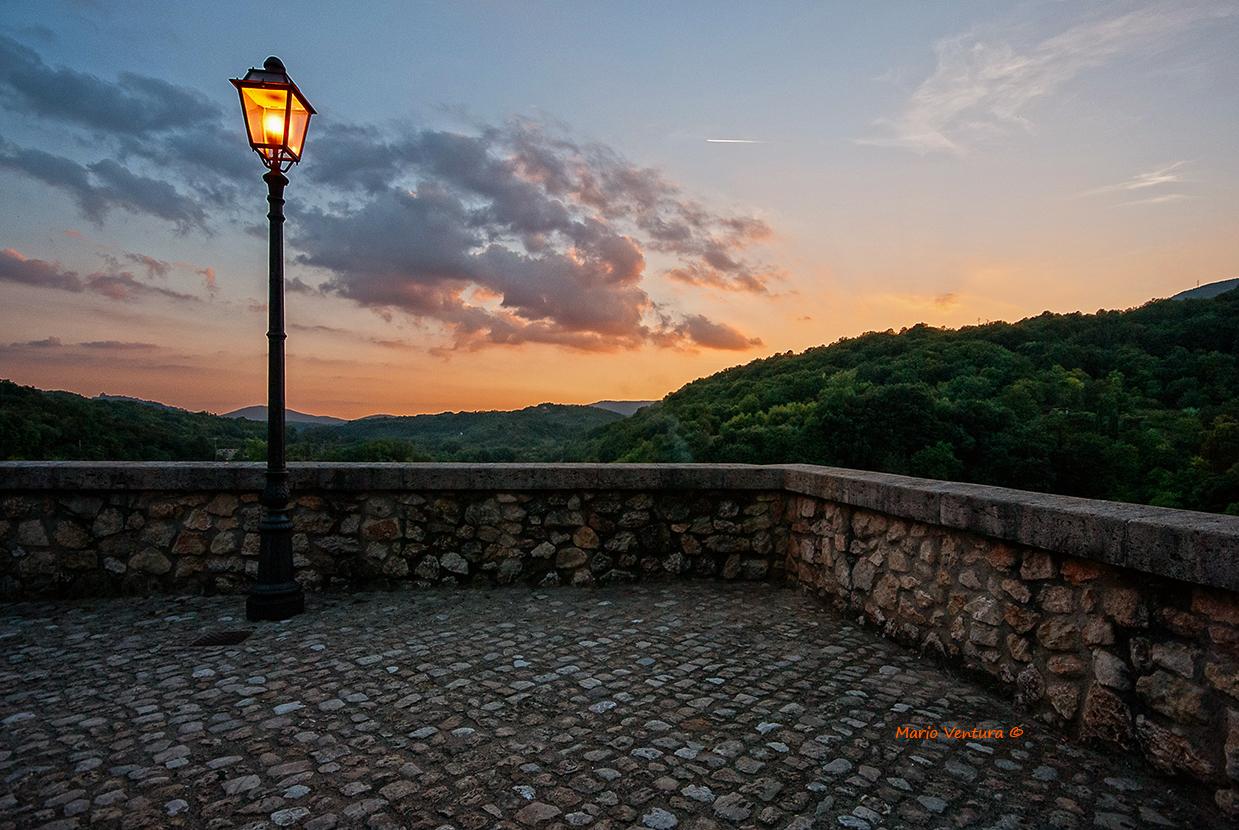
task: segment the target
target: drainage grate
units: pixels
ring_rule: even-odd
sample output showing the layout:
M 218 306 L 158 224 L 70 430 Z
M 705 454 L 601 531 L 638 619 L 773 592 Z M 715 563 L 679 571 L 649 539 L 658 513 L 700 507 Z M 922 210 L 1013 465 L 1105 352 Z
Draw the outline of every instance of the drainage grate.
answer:
M 201 635 L 188 645 L 192 647 L 202 647 L 229 646 L 238 644 L 245 640 L 253 633 L 252 629 L 212 632 Z

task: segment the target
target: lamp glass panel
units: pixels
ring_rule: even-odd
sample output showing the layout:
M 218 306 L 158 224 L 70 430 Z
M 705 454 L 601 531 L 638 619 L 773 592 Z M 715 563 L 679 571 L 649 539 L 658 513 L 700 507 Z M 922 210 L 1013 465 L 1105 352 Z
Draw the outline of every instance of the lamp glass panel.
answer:
M 308 125 L 310 113 L 296 96 L 292 96 L 290 105 L 287 148 L 298 160 L 301 154 Z
M 274 158 L 285 142 L 285 118 L 290 92 L 285 89 L 269 89 L 249 87 L 241 87 L 241 95 L 245 105 L 245 114 L 250 143 L 262 152 L 267 158 Z

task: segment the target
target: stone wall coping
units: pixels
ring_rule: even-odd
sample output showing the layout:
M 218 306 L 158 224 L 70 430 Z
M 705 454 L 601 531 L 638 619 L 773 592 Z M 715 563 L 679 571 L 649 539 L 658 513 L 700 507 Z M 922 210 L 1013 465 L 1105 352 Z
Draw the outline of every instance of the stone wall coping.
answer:
M 493 490 L 500 491 L 589 489 L 770 490 L 811 496 L 914 521 L 968 531 L 1022 545 L 1098 561 L 1194 583 L 1239 591 L 1239 517 L 1029 492 L 991 486 L 911 478 L 899 475 L 807 465 L 613 464 L 294 463 L 289 465 L 292 490 Z M 0 491 L 179 490 L 261 491 L 263 484 L 263 463 L 207 462 L 0 462 Z
M 959 529 L 1031 547 L 1097 561 L 1193 583 L 1239 591 L 1239 517 L 1177 509 L 1030 492 L 992 486 L 912 478 L 899 475 L 806 465 L 785 465 L 784 490 L 929 524 Z
M 453 490 L 694 489 L 783 490 L 783 468 L 740 464 L 703 465 L 683 464 L 429 463 L 384 463 L 317 462 L 288 464 L 291 488 L 357 491 L 386 490 Z M 260 491 L 264 484 L 264 463 L 209 462 L 44 462 L 0 461 L 0 491 L 41 490 L 205 490 Z

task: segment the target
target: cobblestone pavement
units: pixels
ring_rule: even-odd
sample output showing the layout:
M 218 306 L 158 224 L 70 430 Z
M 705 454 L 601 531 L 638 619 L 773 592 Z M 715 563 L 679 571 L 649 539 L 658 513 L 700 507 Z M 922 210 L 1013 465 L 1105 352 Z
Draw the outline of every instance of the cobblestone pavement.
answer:
M 227 827 L 606 828 L 671 828 L 1208 827 L 1222 824 L 1206 793 L 1170 783 L 1118 758 L 1074 747 L 1022 720 L 1008 705 L 893 644 L 834 617 L 812 596 L 775 585 L 694 583 L 606 589 L 499 589 L 308 596 L 308 613 L 284 623 L 247 624 L 242 597 L 127 599 L 0 606 L 0 828 L 135 827 Z M 254 631 L 235 645 L 190 645 L 206 633 Z M 1002 737 L 948 737 L 952 730 L 1003 730 Z M 937 730 L 938 738 L 911 738 L 902 728 Z

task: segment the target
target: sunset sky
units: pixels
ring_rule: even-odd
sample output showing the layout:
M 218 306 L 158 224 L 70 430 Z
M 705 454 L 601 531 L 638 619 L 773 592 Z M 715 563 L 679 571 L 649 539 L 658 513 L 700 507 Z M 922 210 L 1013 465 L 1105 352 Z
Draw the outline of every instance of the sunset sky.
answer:
M 1125 308 L 1239 274 L 1239 10 L 1237 2 L 638 2 L 229 2 L 7 0 L 0 16 L 0 377 L 40 388 L 134 396 L 216 413 L 265 402 L 266 205 L 261 162 L 246 144 L 233 78 L 277 54 L 315 109 L 302 164 L 289 171 L 287 245 L 288 406 L 343 418 L 661 397 L 695 378 L 764 356 L 919 322 L 952 327 L 1054 312 Z

